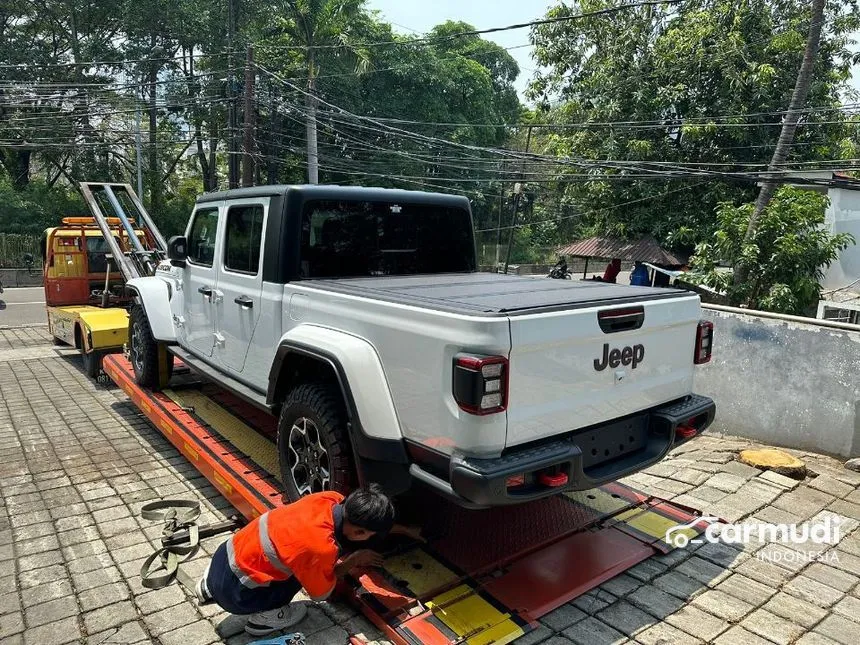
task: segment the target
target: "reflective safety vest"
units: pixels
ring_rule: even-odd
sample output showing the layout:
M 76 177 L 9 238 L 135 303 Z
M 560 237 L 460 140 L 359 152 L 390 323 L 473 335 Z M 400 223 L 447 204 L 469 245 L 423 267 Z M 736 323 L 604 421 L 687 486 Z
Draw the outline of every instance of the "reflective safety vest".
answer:
M 263 586 L 295 576 L 312 599 L 317 600 L 325 599 L 333 590 L 336 582 L 334 571 L 340 549 L 335 538 L 334 506 L 343 502 L 344 496 L 335 492 L 321 492 L 304 497 L 298 501 L 263 514 L 237 532 L 226 544 L 229 567 L 242 584 L 250 588 Z

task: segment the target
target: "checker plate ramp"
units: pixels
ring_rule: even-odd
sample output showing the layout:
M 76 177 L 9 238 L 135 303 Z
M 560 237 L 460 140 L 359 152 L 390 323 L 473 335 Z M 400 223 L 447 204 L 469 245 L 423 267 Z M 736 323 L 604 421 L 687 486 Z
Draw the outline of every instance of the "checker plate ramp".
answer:
M 688 525 L 677 532 L 690 540 L 708 527 L 697 511 L 643 494 L 616 482 L 590 491 L 563 494 L 528 504 L 477 511 L 463 509 L 421 489 L 411 505 L 422 510 L 428 543 L 420 546 L 393 543 L 384 546 L 385 561 L 381 568 L 359 572 L 341 583 L 340 589 L 393 641 L 404 644 L 424 645 L 509 643 L 532 630 L 542 616 L 657 553 L 667 553 L 675 547 L 664 539 L 669 527 Z M 122 355 L 112 354 L 103 359 L 104 370 L 142 412 L 242 514 L 251 519 L 283 503 L 280 491 L 275 419 L 214 386 L 174 377 L 170 389 L 153 393 L 135 385 L 132 367 Z

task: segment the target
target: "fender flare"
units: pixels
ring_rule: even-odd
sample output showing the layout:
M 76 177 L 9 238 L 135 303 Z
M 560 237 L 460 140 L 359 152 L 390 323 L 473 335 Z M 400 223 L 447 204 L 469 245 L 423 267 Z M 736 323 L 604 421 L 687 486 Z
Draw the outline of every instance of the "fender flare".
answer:
M 135 293 L 147 316 L 153 337 L 157 341 L 168 343 L 175 343 L 177 339 L 170 306 L 170 292 L 168 284 L 162 279 L 155 277 L 144 277 L 131 279 L 125 285 Z
M 351 440 L 356 454 L 360 458 L 382 462 L 405 464 L 409 461 L 391 395 L 381 362 L 374 347 L 364 339 L 342 332 L 314 325 L 303 324 L 291 330 L 281 338 L 269 375 L 267 402 L 270 406 L 278 406 L 280 395 L 284 394 L 281 379 L 290 357 L 301 356 L 323 362 L 333 370 L 346 406 Z

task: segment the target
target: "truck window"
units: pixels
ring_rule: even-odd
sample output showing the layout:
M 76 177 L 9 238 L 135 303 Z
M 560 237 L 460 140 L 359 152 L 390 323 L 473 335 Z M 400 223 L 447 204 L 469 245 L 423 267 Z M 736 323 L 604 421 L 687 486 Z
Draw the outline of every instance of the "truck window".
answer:
M 318 201 L 307 204 L 302 223 L 301 276 L 307 278 L 381 276 L 469 272 L 475 270 L 475 250 L 470 216 L 466 210 L 422 204 L 369 202 Z
M 216 234 L 218 219 L 218 208 L 199 209 L 195 214 L 188 238 L 188 259 L 196 264 L 212 267 L 214 257 Z
M 229 270 L 256 275 L 258 271 L 263 225 L 264 207 L 259 205 L 251 205 L 233 206 L 229 208 L 227 215 L 225 241 L 224 265 Z
M 88 273 L 92 274 L 97 273 L 103 274 L 107 271 L 108 265 L 106 256 L 110 251 L 107 241 L 101 236 L 96 237 L 92 236 L 86 236 L 86 242 Z

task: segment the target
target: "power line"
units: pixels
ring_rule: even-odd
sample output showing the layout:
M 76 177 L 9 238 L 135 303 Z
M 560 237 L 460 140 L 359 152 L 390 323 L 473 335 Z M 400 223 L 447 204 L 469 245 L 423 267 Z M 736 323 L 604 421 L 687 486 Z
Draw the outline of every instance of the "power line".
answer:
M 660 194 L 652 195 L 621 203 L 584 212 L 569 216 L 562 216 L 550 219 L 530 222 L 525 222 L 514 226 L 496 227 L 485 229 L 475 230 L 476 233 L 496 232 L 500 230 L 509 230 L 513 228 L 522 228 L 541 224 L 554 223 L 559 221 L 581 217 L 600 213 L 666 196 L 672 194 L 692 189 L 699 186 L 705 185 L 708 182 L 699 182 L 692 185 L 666 191 Z
M 575 160 L 550 158 L 550 161 L 563 165 L 572 165 L 587 168 L 597 166 L 628 172 L 633 171 L 645 172 L 665 178 L 673 178 L 681 176 L 700 176 L 732 181 L 756 182 L 765 177 L 770 177 L 770 173 L 729 172 L 703 169 L 695 167 L 687 168 L 674 163 L 641 161 L 635 163 L 614 161 L 581 159 Z M 385 133 L 392 133 L 396 136 L 402 136 L 433 143 L 441 143 L 449 146 L 481 152 L 511 156 L 510 151 L 464 144 L 419 134 L 379 123 L 375 119 L 357 115 L 321 99 L 317 101 L 341 115 L 345 115 L 361 121 L 366 121 L 379 127 L 358 125 L 354 127 L 373 129 Z M 259 66 L 257 67 L 300 93 L 307 95 L 304 90 L 280 78 L 275 74 Z M 814 185 L 826 185 L 822 180 L 798 179 L 794 182 Z M 536 159 L 536 155 L 530 153 L 519 157 Z
M 573 21 L 588 18 L 614 14 L 629 9 L 657 5 L 678 4 L 683 0 L 644 0 L 637 2 L 564 16 L 540 19 L 504 26 L 464 31 L 442 36 L 431 36 L 420 38 L 358 43 L 349 43 L 349 47 L 360 48 L 369 48 L 393 45 L 403 46 L 436 44 L 464 37 L 535 27 L 541 25 Z M 263 41 L 258 41 L 255 46 L 286 50 L 308 50 L 343 49 L 347 44 L 291 45 L 268 45 Z

